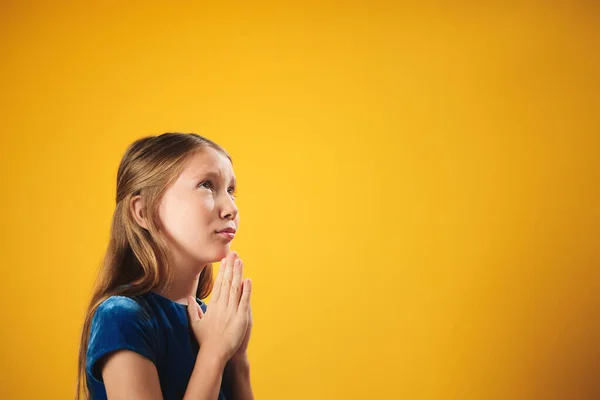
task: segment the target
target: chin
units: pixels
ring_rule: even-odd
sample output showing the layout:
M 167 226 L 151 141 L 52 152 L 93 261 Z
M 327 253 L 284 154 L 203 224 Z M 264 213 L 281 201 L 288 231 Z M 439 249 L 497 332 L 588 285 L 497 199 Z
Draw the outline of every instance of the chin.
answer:
M 217 261 L 220 261 L 221 259 L 226 257 L 230 250 L 230 246 L 228 245 L 224 247 L 223 247 L 219 253 L 219 256 Z
M 227 246 L 221 246 L 217 249 L 216 249 L 214 253 L 214 257 L 212 257 L 210 262 L 220 262 L 221 260 L 222 259 L 226 257 L 229 252 L 230 248 L 229 244 L 225 245 Z

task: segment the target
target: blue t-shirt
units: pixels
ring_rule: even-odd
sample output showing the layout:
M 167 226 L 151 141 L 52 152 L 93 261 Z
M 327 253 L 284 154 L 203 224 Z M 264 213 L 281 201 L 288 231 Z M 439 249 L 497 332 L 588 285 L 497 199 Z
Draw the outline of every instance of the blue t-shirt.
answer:
M 130 297 L 118 296 L 111 296 L 100 304 L 92 319 L 89 342 L 86 357 L 86 376 L 92 400 L 108 399 L 98 363 L 102 357 L 115 350 L 126 349 L 138 353 L 152 361 L 157 369 L 164 400 L 182 400 L 194 367 L 199 347 L 188 321 L 187 306 L 173 301 L 154 292 L 150 291 L 142 295 Z M 222 381 L 218 400 L 225 400 L 223 383 Z M 202 300 L 196 299 L 205 313 L 207 305 Z

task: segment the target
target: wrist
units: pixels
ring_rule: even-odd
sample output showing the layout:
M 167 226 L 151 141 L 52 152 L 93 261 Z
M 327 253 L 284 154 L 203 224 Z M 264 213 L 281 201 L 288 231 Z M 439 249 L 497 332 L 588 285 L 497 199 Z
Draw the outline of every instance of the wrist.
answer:
M 254 399 L 251 388 L 250 369 L 250 364 L 247 355 L 237 355 L 229 360 L 225 369 L 223 377 L 225 382 L 226 392 L 227 399 L 228 398 L 250 400 Z
M 225 370 L 228 375 L 242 377 L 249 375 L 250 369 L 250 363 L 247 356 L 234 356 L 226 363 Z
M 200 347 L 196 360 L 197 363 L 200 362 L 204 364 L 209 364 L 213 365 L 223 371 L 227 363 L 227 359 L 225 356 L 213 351 L 211 351 L 208 349 L 204 349 Z
M 227 364 L 228 366 L 232 366 L 238 368 L 249 368 L 250 362 L 249 364 L 249 359 L 247 353 L 242 353 L 244 354 L 235 355 L 228 360 Z

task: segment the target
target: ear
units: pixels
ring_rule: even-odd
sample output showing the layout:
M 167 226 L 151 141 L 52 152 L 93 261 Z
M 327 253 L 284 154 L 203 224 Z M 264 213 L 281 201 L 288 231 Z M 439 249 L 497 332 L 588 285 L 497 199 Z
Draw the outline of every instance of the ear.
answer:
M 136 221 L 138 225 L 147 230 L 148 228 L 146 217 L 147 216 L 145 206 L 143 199 L 140 195 L 135 195 L 131 200 L 130 206 L 131 212 L 135 221 Z

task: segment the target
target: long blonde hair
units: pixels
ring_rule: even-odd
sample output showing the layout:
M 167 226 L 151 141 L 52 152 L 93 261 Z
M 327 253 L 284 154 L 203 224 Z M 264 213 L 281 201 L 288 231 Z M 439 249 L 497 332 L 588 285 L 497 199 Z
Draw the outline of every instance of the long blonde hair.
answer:
M 149 136 L 137 140 L 128 147 L 120 162 L 117 175 L 116 202 L 107 250 L 94 287 L 92 297 L 86 313 L 82 331 L 79 352 L 77 385 L 75 399 L 89 398 L 86 373 L 86 355 L 89 339 L 92 318 L 98 306 L 109 297 L 114 295 L 129 296 L 139 295 L 152 290 L 159 291 L 167 290 L 172 281 L 171 264 L 171 256 L 165 240 L 159 231 L 158 208 L 162 196 L 168 187 L 176 180 L 188 158 L 205 147 L 211 147 L 221 152 L 231 160 L 229 154 L 220 146 L 208 139 L 193 133 L 166 133 L 156 136 Z M 148 230 L 141 227 L 135 222 L 130 206 L 132 198 L 138 195 L 143 196 Z M 212 269 L 209 264 L 202 269 L 197 290 L 197 297 L 201 299 L 207 298 L 212 289 Z

